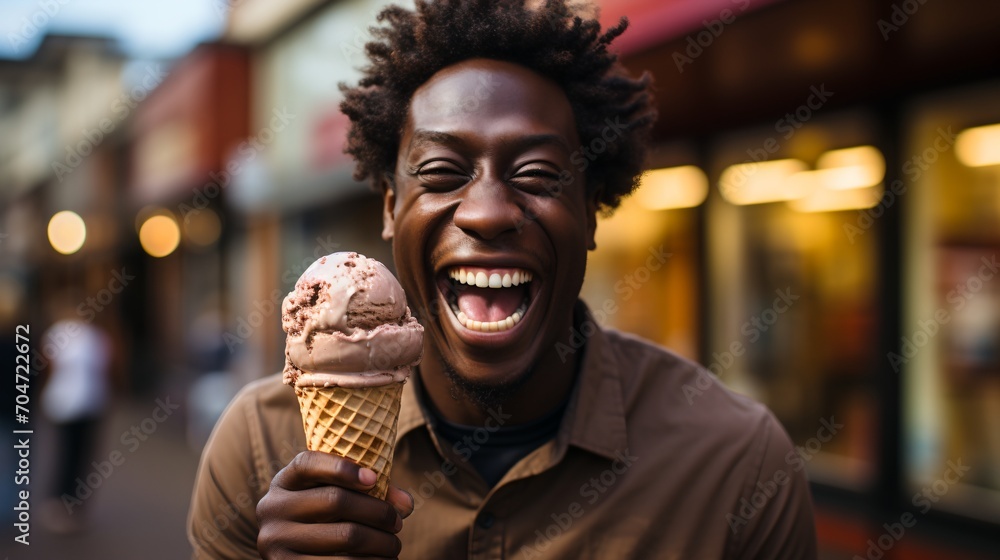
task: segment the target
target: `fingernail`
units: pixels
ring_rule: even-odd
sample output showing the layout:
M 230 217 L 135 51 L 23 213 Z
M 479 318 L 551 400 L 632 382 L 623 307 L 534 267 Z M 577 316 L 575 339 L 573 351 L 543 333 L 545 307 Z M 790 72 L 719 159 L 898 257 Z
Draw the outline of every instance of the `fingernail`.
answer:
M 373 470 L 366 468 L 361 468 L 359 471 L 359 479 L 362 484 L 367 486 L 374 485 L 377 479 L 377 475 Z
M 413 498 L 411 494 L 407 491 L 403 491 L 404 493 L 408 498 L 410 503 L 410 507 L 409 508 L 411 513 L 415 508 L 415 503 Z
M 401 517 L 397 515 L 397 520 L 394 528 L 394 532 L 397 533 L 402 529 L 403 522 Z

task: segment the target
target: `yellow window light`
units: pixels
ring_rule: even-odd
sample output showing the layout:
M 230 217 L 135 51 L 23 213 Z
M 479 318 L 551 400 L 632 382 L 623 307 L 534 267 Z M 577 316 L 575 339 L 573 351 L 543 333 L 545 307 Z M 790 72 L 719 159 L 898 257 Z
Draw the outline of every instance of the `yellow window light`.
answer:
M 967 129 L 958 134 L 955 145 L 956 155 L 959 161 L 969 167 L 979 167 L 995 165 L 1000 165 L 1000 124 L 995 124 Z
M 689 208 L 702 204 L 707 197 L 709 184 L 707 177 L 703 171 L 696 166 L 687 165 L 678 167 L 656 169 L 645 172 L 642 176 L 640 187 L 636 194 L 637 201 L 640 205 L 649 210 L 659 210 Z
M 872 146 L 860 146 L 856 147 L 830 151 L 821 155 L 817 163 L 817 170 L 822 171 L 821 179 L 824 186 L 830 189 L 854 189 L 875 186 L 883 181 L 885 173 L 885 161 L 880 151 Z
M 48 224 L 47 231 L 48 239 L 52 247 L 61 254 L 68 255 L 75 253 L 82 247 L 86 239 L 86 227 L 82 218 L 73 211 L 60 211 L 52 216 Z
M 810 195 L 800 199 L 789 201 L 789 205 L 794 211 L 810 213 L 866 209 L 877 206 L 881 200 L 884 190 L 883 185 L 879 184 L 871 187 L 848 189 L 830 189 L 821 183 L 822 178 L 816 175 L 822 172 L 810 172 L 814 175 L 801 174 L 795 180 L 801 182 L 814 181 Z
M 172 253 L 178 246 L 180 239 L 180 230 L 175 220 L 170 216 L 160 214 L 149 217 L 142 225 L 139 232 L 140 242 L 144 250 L 150 255 L 157 258 L 164 257 Z
M 719 186 L 722 196 L 731 203 L 737 205 L 746 205 L 799 199 L 809 193 L 800 189 L 801 183 L 787 180 L 793 175 L 806 170 L 808 165 L 798 159 L 783 159 L 758 163 L 748 162 L 734 165 L 725 169 L 720 178 Z

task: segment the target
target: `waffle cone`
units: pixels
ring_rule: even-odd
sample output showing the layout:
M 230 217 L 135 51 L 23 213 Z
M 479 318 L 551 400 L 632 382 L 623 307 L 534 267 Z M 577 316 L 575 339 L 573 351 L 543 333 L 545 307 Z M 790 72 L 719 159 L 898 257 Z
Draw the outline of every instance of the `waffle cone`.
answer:
M 360 388 L 328 387 L 296 387 L 295 391 L 299 401 L 308 450 L 332 453 L 350 459 L 362 466 L 373 470 L 377 475 L 376 485 L 367 493 L 380 499 L 385 499 L 388 489 L 403 382 L 381 386 Z

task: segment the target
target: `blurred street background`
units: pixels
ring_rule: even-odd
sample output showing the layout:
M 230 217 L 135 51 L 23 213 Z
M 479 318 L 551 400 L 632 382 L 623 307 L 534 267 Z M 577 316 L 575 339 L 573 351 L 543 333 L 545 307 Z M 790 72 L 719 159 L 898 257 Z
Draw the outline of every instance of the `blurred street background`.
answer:
M 633 24 L 615 45 L 629 69 L 653 73 L 660 116 L 642 188 L 599 226 L 583 295 L 603 324 L 640 334 L 706 365 L 728 385 L 771 406 L 794 440 L 812 482 L 822 559 L 983 559 L 1000 557 L 1000 31 L 1000 4 L 986 0 L 598 0 L 605 26 L 627 15 Z M 391 264 L 390 246 L 381 241 L 381 201 L 352 177 L 352 161 L 342 152 L 348 121 L 339 111 L 339 82 L 357 80 L 370 27 L 385 0 L 155 0 L 6 0 L 0 7 L 0 322 L 6 367 L 30 355 L 30 381 L 4 385 L 3 433 L 31 428 L 30 484 L 17 483 L 18 452 L 6 437 L 0 455 L 1 556 L 13 558 L 181 558 L 189 556 L 184 520 L 198 456 L 216 418 L 240 386 L 282 368 L 281 300 L 304 269 L 321 254 L 351 249 Z M 30 488 L 30 547 L 16 543 L 18 491 Z M 24 424 L 10 410 L 12 401 L 29 404 Z M 64 464 L 82 464 L 82 478 L 65 474 Z M 685 396 L 697 406 L 698 387 Z

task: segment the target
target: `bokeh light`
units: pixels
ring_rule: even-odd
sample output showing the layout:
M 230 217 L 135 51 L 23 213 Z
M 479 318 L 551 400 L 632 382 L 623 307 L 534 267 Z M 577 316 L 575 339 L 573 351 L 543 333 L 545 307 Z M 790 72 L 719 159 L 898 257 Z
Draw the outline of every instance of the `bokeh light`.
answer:
M 86 239 L 86 227 L 82 218 L 73 211 L 61 211 L 52 216 L 48 224 L 47 232 L 49 241 L 52 247 L 58 252 L 65 255 L 76 253 L 83 245 Z
M 210 208 L 206 208 L 196 212 L 189 213 L 185 219 L 184 224 L 184 232 L 188 240 L 198 246 L 207 247 L 215 243 L 219 238 L 221 231 L 221 222 L 217 213 Z
M 961 132 L 956 139 L 956 155 L 960 162 L 969 167 L 980 167 L 996 165 L 1000 165 L 1000 123 L 995 125 L 984 126 L 968 129 Z
M 140 242 L 144 250 L 151 256 L 160 258 L 171 254 L 177 247 L 180 241 L 180 230 L 177 223 L 172 217 L 165 215 L 155 215 L 146 220 L 141 227 L 139 233 Z
M 708 194 L 709 186 L 708 178 L 702 170 L 696 166 L 688 165 L 677 167 L 657 169 L 648 171 L 642 175 L 641 186 L 636 195 L 641 205 L 650 210 L 657 210 L 689 208 L 698 206 L 703 203 Z

